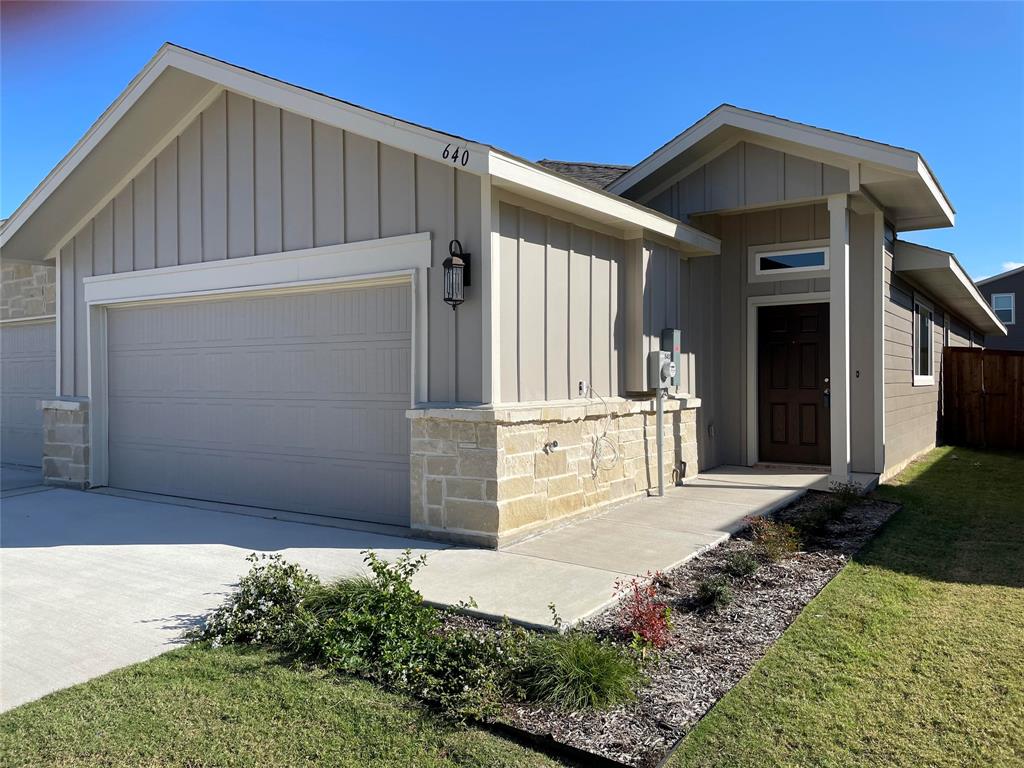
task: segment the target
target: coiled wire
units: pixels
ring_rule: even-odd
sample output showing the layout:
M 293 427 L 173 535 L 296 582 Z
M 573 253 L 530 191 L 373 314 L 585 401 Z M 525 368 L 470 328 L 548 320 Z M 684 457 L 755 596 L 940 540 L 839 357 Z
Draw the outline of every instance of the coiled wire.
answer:
M 603 397 L 591 387 L 590 392 L 599 399 L 604 407 L 605 413 L 601 428 L 601 434 L 594 437 L 591 460 L 592 478 L 596 478 L 600 469 L 609 470 L 615 467 L 619 459 L 619 449 L 617 443 L 608 437 L 608 429 L 611 422 L 611 414 Z

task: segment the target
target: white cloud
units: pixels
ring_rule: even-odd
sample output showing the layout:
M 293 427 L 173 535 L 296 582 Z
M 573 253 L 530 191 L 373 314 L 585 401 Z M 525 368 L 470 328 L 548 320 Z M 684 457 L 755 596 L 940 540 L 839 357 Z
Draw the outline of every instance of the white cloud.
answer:
M 1023 267 L 1024 267 L 1024 262 L 1010 261 L 1004 261 L 1002 264 L 1003 271 L 1008 271 Z

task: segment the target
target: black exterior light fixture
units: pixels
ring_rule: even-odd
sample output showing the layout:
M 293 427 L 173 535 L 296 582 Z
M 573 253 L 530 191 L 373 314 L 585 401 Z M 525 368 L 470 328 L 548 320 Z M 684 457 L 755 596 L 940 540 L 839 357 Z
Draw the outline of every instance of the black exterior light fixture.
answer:
M 454 310 L 465 301 L 465 293 L 464 288 L 471 285 L 470 260 L 470 254 L 463 251 L 460 240 L 454 239 L 449 242 L 449 257 L 443 261 L 444 299 Z

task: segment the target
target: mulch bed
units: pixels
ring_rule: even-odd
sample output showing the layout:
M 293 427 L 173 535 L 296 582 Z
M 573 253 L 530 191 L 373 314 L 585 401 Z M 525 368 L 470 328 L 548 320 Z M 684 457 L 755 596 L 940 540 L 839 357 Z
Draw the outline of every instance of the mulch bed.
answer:
M 629 766 L 656 766 L 689 730 L 752 668 L 797 616 L 899 507 L 890 503 L 862 499 L 837 518 L 804 537 L 804 550 L 779 562 L 763 564 L 752 576 L 730 578 L 732 601 L 718 612 L 694 608 L 695 585 L 703 578 L 721 574 L 724 561 L 730 554 L 752 548 L 752 543 L 741 534 L 657 579 L 658 599 L 672 607 L 672 640 L 646 671 L 650 679 L 630 704 L 604 711 L 568 712 L 532 704 L 507 703 L 498 719 L 503 725 Z M 829 494 L 809 493 L 774 517 L 781 522 L 798 522 L 829 502 Z M 585 628 L 605 635 L 614 636 L 617 610 L 613 607 L 586 622 Z

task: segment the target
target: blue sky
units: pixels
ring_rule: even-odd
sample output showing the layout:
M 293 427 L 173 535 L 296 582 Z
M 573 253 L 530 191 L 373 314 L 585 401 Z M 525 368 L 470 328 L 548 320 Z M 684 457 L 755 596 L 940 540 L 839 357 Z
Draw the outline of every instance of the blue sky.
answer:
M 958 211 L 956 229 L 907 234 L 906 238 L 954 251 L 974 277 L 992 274 L 1024 258 L 1024 3 L 618 4 L 419 4 L 261 3 L 13 4 L 4 2 L 0 45 L 0 214 L 8 216 L 89 127 L 165 40 L 381 111 L 498 146 L 526 157 L 635 163 L 722 102 L 914 149 L 924 154 Z

